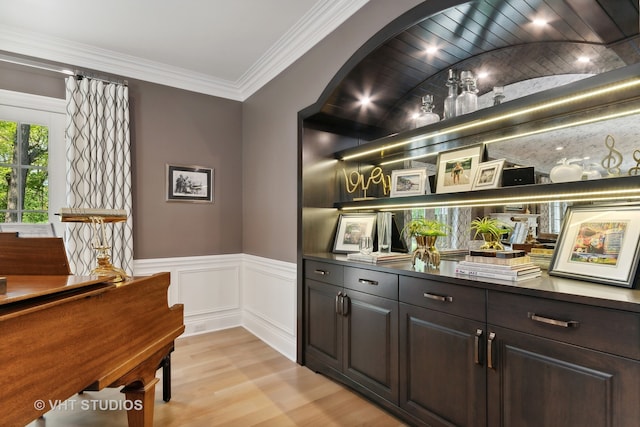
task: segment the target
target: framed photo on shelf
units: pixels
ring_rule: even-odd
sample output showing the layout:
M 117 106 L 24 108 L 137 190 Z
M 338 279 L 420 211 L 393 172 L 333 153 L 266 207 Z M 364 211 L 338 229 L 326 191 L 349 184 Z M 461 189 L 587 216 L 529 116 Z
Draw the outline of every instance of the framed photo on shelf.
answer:
M 213 169 L 197 166 L 183 166 L 166 164 L 166 201 L 199 202 L 213 202 Z
M 478 168 L 473 181 L 472 190 L 499 188 L 501 184 L 502 171 L 505 163 L 505 159 L 501 159 L 479 163 Z
M 608 205 L 572 206 L 568 207 L 549 269 L 549 274 L 559 276 L 630 288 L 635 286 L 640 250 L 640 203 L 631 205 Z
M 374 237 L 376 218 L 376 213 L 366 213 L 362 214 L 342 214 L 339 216 L 334 243 L 333 253 L 345 253 L 358 252 L 360 238 L 364 236 Z
M 393 170 L 391 176 L 391 184 L 390 197 L 397 197 L 418 195 L 422 195 L 430 193 L 430 187 L 426 168 L 412 168 L 414 169 Z
M 478 144 L 468 147 L 439 153 L 437 164 L 436 193 L 450 193 L 455 192 L 468 191 L 472 189 L 473 181 L 479 164 L 483 157 L 484 151 L 484 144 Z

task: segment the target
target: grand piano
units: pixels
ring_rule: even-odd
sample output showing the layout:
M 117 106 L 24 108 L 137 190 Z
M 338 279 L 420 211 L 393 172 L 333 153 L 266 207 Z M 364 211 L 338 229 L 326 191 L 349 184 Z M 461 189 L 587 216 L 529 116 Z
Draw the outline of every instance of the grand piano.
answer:
M 0 406 L 3 426 L 22 426 L 43 415 L 55 405 L 83 391 L 123 386 L 125 397 L 123 408 L 127 410 L 129 427 L 151 427 L 153 423 L 156 372 L 173 348 L 174 340 L 184 332 L 183 305 L 168 306 L 169 273 L 161 273 L 146 277 L 135 278 L 118 283 L 105 282 L 105 277 L 71 275 L 61 238 L 19 238 L 16 233 L 0 233 L 0 275 L 6 279 L 6 291 L 0 294 Z

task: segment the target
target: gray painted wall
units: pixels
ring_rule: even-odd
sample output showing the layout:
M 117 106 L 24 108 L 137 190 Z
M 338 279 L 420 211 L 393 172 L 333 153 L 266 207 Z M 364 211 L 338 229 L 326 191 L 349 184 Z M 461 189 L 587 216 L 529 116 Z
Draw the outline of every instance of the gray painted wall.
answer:
M 243 176 L 244 184 L 243 207 L 243 252 L 268 258 L 296 263 L 297 201 L 297 115 L 299 111 L 316 102 L 326 86 L 347 60 L 372 36 L 395 18 L 421 2 L 414 0 L 371 0 L 365 6 L 295 63 L 243 103 Z
M 242 105 L 238 102 L 145 82 L 129 80 L 134 195 L 133 211 L 134 227 L 134 259 L 164 258 L 207 255 L 242 253 L 242 162 L 241 139 Z M 196 165 L 214 168 L 214 203 L 165 202 L 165 167 L 167 163 L 183 165 Z M 10 90 L 64 99 L 64 76 L 3 63 L 0 62 L 0 89 Z
M 331 79 L 356 50 L 385 25 L 420 2 L 416 0 L 372 0 L 304 56 L 243 103 L 129 79 L 134 170 L 134 255 L 136 259 L 162 258 L 235 253 L 245 253 L 288 262 L 296 262 L 297 156 L 297 113 L 315 102 Z M 167 162 L 215 168 L 215 204 L 165 203 L 165 166 Z M 63 76 L 7 64 L 0 62 L 0 88 L 60 98 L 64 98 Z

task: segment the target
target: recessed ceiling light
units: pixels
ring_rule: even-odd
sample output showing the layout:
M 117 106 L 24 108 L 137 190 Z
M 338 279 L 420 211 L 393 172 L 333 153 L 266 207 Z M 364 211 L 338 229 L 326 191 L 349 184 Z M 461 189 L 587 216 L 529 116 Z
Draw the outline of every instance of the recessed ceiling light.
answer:
M 549 23 L 545 20 L 540 18 L 537 18 L 532 21 L 534 25 L 541 27 L 545 26 Z
M 564 147 L 560 146 L 559 146 L 555 148 L 557 149 L 555 150 L 560 151 L 564 149 Z
M 590 62 L 590 58 L 586 57 L 582 56 L 584 57 L 579 57 L 577 61 L 581 63 L 588 63 Z
M 481 71 L 483 72 L 479 72 L 477 76 L 478 79 L 483 79 L 488 77 L 489 75 L 489 73 L 485 71 Z
M 367 96 L 363 96 L 359 101 L 362 106 L 366 106 L 370 104 L 371 102 L 371 98 Z
M 430 46 L 425 49 L 425 50 L 427 54 L 435 54 L 438 50 L 439 49 L 435 46 Z

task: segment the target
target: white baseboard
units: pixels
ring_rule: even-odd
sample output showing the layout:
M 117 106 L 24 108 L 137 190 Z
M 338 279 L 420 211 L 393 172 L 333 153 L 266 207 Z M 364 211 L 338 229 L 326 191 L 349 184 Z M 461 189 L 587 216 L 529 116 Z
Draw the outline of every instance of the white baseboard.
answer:
M 240 326 L 244 327 L 266 343 L 290 359 L 295 361 L 296 353 L 296 264 L 243 254 L 171 258 L 134 261 L 134 275 L 148 275 L 163 271 L 171 272 L 171 283 L 168 296 L 170 305 L 178 303 L 184 304 L 185 336 L 198 334 Z

